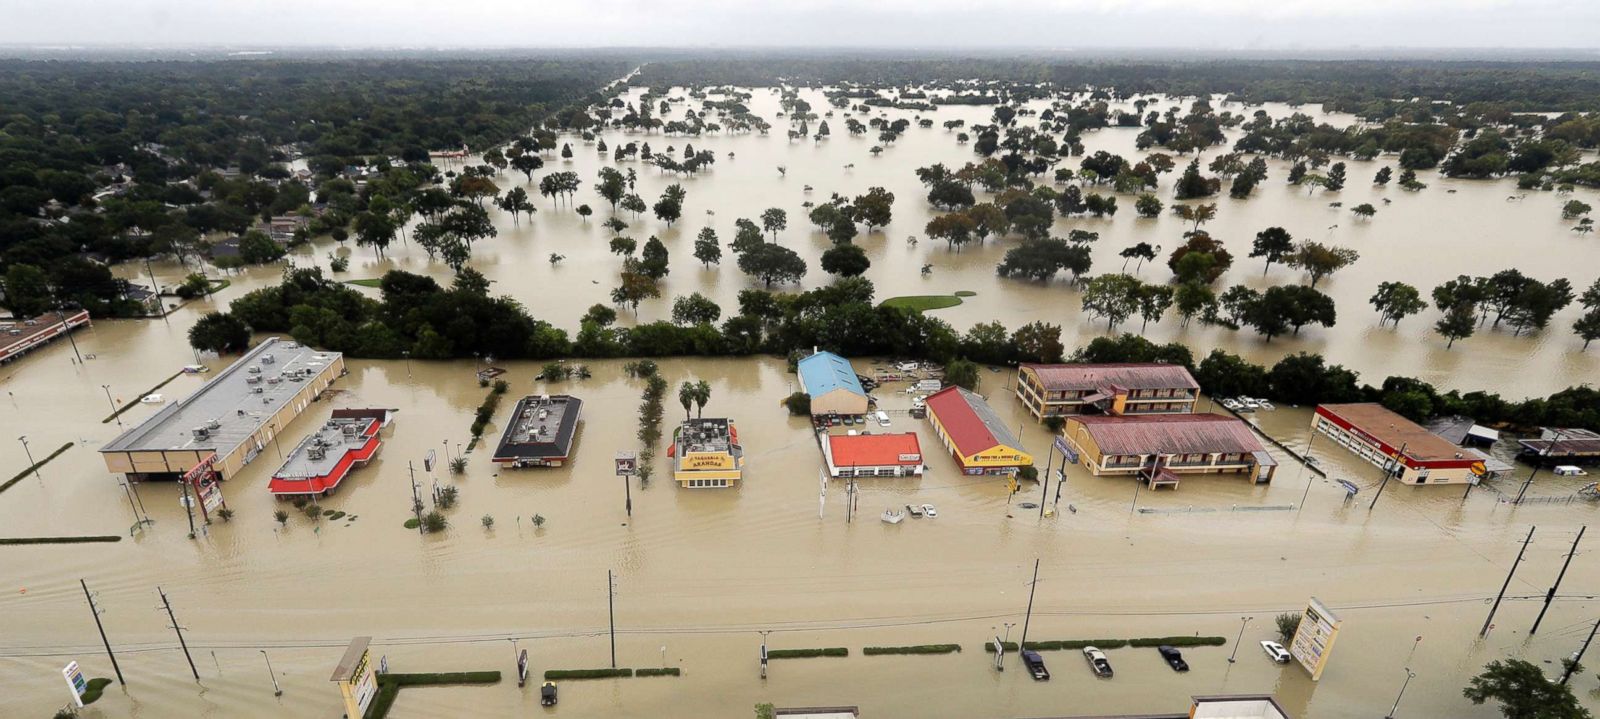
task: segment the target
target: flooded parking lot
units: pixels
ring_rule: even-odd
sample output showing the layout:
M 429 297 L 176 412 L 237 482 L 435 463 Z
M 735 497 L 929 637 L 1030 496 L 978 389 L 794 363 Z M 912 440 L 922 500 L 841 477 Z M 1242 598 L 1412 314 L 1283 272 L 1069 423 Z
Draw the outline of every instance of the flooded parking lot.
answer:
M 129 538 L 130 500 L 94 451 L 119 432 L 104 416 L 194 361 L 184 334 L 200 313 L 277 280 L 277 267 L 237 273 L 230 289 L 155 321 L 102 321 L 75 335 L 82 365 L 64 342 L 0 369 L 0 478 L 27 466 L 14 437 L 25 436 L 37 456 L 71 441 L 74 446 L 0 496 L 4 536 L 123 535 L 121 543 L 0 548 L 0 672 L 8 715 L 44 715 L 64 701 L 58 668 L 76 659 L 94 676 L 111 676 L 78 581 L 91 585 L 129 686 L 112 688 L 87 714 L 111 717 L 336 715 L 340 699 L 326 677 L 350 637 L 370 634 L 394 671 L 512 670 L 512 640 L 532 653 L 534 670 L 609 666 L 606 571 L 616 572 L 616 652 L 619 666 L 682 666 L 683 677 L 563 682 L 560 713 L 613 717 L 745 716 L 753 703 L 861 705 L 864 715 L 1000 717 L 1174 711 L 1193 693 L 1272 692 L 1297 717 L 1359 717 L 1387 710 L 1408 666 L 1417 673 L 1401 710 L 1411 716 L 1495 716 L 1462 700 L 1459 688 L 1489 660 L 1509 655 L 1551 662 L 1578 648 L 1589 625 L 1600 570 L 1581 549 L 1536 639 L 1526 632 L 1592 502 L 1568 500 L 1584 479 L 1543 476 L 1529 494 L 1561 501 L 1508 505 L 1528 467 L 1463 496 L 1461 487 L 1390 486 L 1370 510 L 1380 471 L 1329 443 L 1311 445 L 1327 479 L 1274 448 L 1282 467 L 1272 485 L 1254 486 L 1233 475 L 1186 478 L 1177 490 L 1135 494 L 1133 482 L 1068 467 L 1056 517 L 1038 517 L 1036 484 L 1009 498 L 1003 481 L 960 475 L 924 421 L 910 419 L 903 384 L 878 390 L 894 431 L 918 431 L 930 468 L 925 477 L 861 480 L 858 516 L 847 523 L 843 484 L 831 483 L 819 518 L 818 448 L 805 420 L 789 417 L 780 403 L 798 384 L 781 359 L 672 359 L 659 362 L 668 384 L 704 379 L 714 390 L 705 415 L 737 418 L 748 471 L 736 490 L 681 490 L 664 475 L 633 489 L 631 518 L 610 460 L 634 440 L 641 383 L 625 377 L 621 361 L 588 361 L 592 379 L 539 383 L 539 363 L 502 361 L 513 399 L 529 393 L 572 393 L 586 402 L 572 465 L 557 469 L 499 471 L 487 460 L 511 405 L 506 401 L 461 475 L 420 469 L 426 451 L 457 455 L 483 395 L 472 362 L 348 361 L 349 374 L 223 489 L 235 518 L 208 526 L 192 541 L 174 484 L 145 483 L 137 498 L 155 524 Z M 1427 314 L 1381 330 L 1364 302 L 1378 281 L 1402 278 L 1425 289 L 1457 273 L 1488 274 L 1511 265 L 1545 279 L 1600 267 L 1594 241 L 1567 233 L 1554 194 L 1506 202 L 1507 184 L 1441 180 L 1417 194 L 1366 187 L 1379 162 L 1352 162 L 1345 204 L 1393 198 L 1371 222 L 1326 207 L 1330 199 L 1282 184 L 1283 164 L 1249 201 L 1225 200 L 1211 229 L 1239 258 L 1223 282 L 1262 286 L 1299 280 L 1276 266 L 1265 280 L 1247 253 L 1250 236 L 1268 224 L 1361 250 L 1362 260 L 1324 285 L 1342 310 L 1338 327 L 1262 343 L 1253 335 L 1158 322 L 1147 336 L 1269 361 L 1293 349 L 1318 351 L 1376 381 L 1390 373 L 1520 398 L 1594 380 L 1598 360 L 1576 351 L 1567 313 L 1533 338 L 1488 331 L 1445 352 Z M 863 238 L 879 297 L 974 290 L 964 304 L 936 312 L 961 330 L 983 320 L 1058 322 L 1069 349 L 1101 333 L 1063 280 L 1047 286 L 1001 279 L 992 270 L 1010 241 L 950 253 L 939 242 L 906 243 L 930 217 L 912 168 L 974 157 L 941 129 L 912 130 L 878 159 L 843 132 L 820 144 L 761 136 L 646 139 L 717 151 L 717 166 L 696 178 L 673 178 L 639 167 L 639 193 L 650 200 L 672 181 L 690 190 L 683 221 L 670 228 L 639 219 L 631 236 L 659 235 L 675 257 L 660 299 L 641 305 L 640 320 L 666 317 L 672 297 L 700 290 L 729 309 L 749 281 L 731 265 L 705 271 L 688 258 L 694 233 L 710 222 L 728 239 L 733 219 L 782 205 L 792 218 L 781 240 L 813 264 L 807 287 L 823 281 L 815 260 L 829 242 L 801 218 L 801 201 L 883 185 L 897 195 L 893 224 Z M 501 236 L 478 244 L 473 265 L 539 317 L 571 329 L 586 306 L 607 302 L 618 260 L 605 249 L 606 230 L 546 201 L 531 222 L 495 213 Z M 280 526 L 266 484 L 281 455 L 338 407 L 398 408 L 382 454 L 320 505 L 347 515 L 314 523 L 296 510 Z M 1029 639 L 1081 639 L 1198 634 L 1228 636 L 1228 646 L 1185 650 L 1194 671 L 1174 675 L 1150 649 L 1111 649 L 1117 678 L 1096 681 L 1073 652 L 1046 652 L 1055 679 L 1037 685 L 1014 665 L 995 673 L 981 643 L 1023 617 L 1033 559 L 1042 561 Z M 1346 628 L 1321 682 L 1264 658 L 1255 642 L 1273 637 L 1272 616 L 1299 608 L 1314 594 L 1342 615 Z M 410 689 L 392 716 L 538 713 L 536 688 L 495 687 Z M 1057 222 L 1098 231 L 1096 270 L 1115 269 L 1118 249 L 1139 240 L 1177 242 L 1179 219 L 1117 218 Z M 292 255 L 301 266 L 348 252 L 354 279 L 396 268 L 448 278 L 413 245 L 395 245 L 388 260 L 321 241 Z M 412 472 L 425 489 L 437 482 L 461 490 L 446 533 L 423 536 L 410 530 Z M 979 389 L 1041 459 L 1050 442 L 1010 394 L 1010 371 L 984 372 Z M 1250 418 L 1266 433 L 1298 451 L 1309 441 L 1310 410 L 1283 406 Z M 764 682 L 755 661 L 763 630 L 772 648 L 850 647 L 851 657 L 776 661 Z M 1530 526 L 1538 527 L 1488 638 L 1477 634 Z M 963 652 L 946 656 L 866 657 L 862 646 L 961 643 Z M 159 605 L 157 585 L 169 594 L 202 678 L 196 686 Z M 1133 131 L 1105 130 L 1085 136 L 1087 147 L 1134 156 Z M 910 503 L 937 505 L 940 516 L 883 525 L 877 513 Z M 601 159 L 575 144 L 575 160 L 550 162 L 592 181 Z M 185 397 L 208 377 L 181 375 L 160 392 Z M 1587 706 L 1600 706 L 1594 674 L 1573 680 Z M 758 89 L 752 109 L 772 119 L 778 96 Z M 982 121 L 985 109 L 952 107 L 934 116 Z M 268 651 L 285 693 L 274 698 L 261 651 Z M 1236 664 L 1227 663 L 1243 617 L 1250 617 Z M 184 273 L 170 263 L 151 268 L 165 285 Z M 141 405 L 122 416 L 130 426 L 158 409 Z M 1168 277 L 1162 265 L 1141 270 L 1148 281 Z M 1348 502 L 1339 477 L 1364 488 Z M 680 410 L 668 391 L 667 427 Z

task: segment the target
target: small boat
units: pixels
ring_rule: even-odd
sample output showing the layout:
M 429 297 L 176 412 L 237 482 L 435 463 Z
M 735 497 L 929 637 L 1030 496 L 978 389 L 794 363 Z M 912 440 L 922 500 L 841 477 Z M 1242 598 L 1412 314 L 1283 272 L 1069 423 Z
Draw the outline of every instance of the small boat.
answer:
M 880 517 L 884 523 L 893 524 L 900 524 L 905 518 L 905 513 L 897 512 L 891 509 L 886 509 Z
M 1267 400 L 1261 399 L 1257 401 L 1260 409 L 1271 411 L 1275 410 L 1275 406 Z
M 1224 398 L 1219 401 L 1220 404 L 1227 409 L 1234 411 L 1237 411 L 1241 409 L 1240 403 L 1230 398 Z
M 209 368 L 204 365 L 196 364 L 189 365 L 185 365 L 182 369 L 183 372 L 187 374 L 199 374 L 209 372 Z
M 161 404 L 165 402 L 164 394 L 152 394 L 143 397 L 140 401 L 141 403 L 150 404 Z

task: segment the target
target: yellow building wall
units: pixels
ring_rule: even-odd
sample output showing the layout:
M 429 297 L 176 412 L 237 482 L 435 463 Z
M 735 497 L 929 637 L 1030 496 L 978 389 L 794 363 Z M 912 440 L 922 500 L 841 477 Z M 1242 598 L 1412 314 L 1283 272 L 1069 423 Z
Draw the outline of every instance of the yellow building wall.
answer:
M 997 445 L 996 447 L 964 457 L 964 464 L 970 467 L 1005 467 L 1026 465 L 1034 463 L 1031 455 L 1021 450 L 1004 445 Z
M 867 413 L 868 405 L 866 397 L 843 389 L 836 389 L 823 395 L 811 397 L 811 415 L 825 415 L 831 413 L 842 415 L 861 415 Z

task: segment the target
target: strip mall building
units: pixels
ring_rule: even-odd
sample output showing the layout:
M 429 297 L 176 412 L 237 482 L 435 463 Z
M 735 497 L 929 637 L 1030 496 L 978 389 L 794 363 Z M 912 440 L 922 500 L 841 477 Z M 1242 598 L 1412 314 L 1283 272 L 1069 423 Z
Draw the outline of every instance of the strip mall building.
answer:
M 1376 403 L 1319 405 L 1314 415 L 1312 429 L 1380 468 L 1395 468 L 1397 480 L 1412 485 L 1476 482 L 1486 470 L 1481 459 L 1422 427 Z

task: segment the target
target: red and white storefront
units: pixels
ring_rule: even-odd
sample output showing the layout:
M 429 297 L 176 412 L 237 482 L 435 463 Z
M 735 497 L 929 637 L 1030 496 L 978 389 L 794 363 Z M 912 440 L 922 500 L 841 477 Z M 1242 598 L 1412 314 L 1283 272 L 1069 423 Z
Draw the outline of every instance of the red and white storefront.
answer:
M 1487 471 L 1481 458 L 1455 445 L 1376 403 L 1320 405 L 1313 415 L 1312 429 L 1377 467 L 1395 470 L 1395 480 L 1415 485 L 1432 484 L 1476 483 Z

